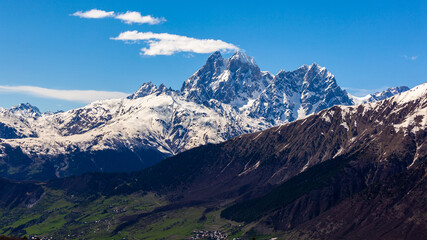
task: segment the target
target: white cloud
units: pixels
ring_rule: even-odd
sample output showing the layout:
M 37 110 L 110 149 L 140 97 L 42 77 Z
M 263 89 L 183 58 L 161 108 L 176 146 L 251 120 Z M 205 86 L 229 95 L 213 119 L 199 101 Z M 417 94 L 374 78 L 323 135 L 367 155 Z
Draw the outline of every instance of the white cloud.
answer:
M 7 93 L 17 93 L 26 94 L 38 97 L 63 100 L 77 102 L 89 103 L 94 101 L 107 99 L 118 98 L 122 98 L 128 96 L 129 94 L 121 92 L 106 91 L 88 90 L 65 90 L 51 89 L 33 86 L 8 86 L 0 85 L 0 92 Z
M 96 19 L 105 18 L 113 18 L 121 20 L 125 23 L 130 24 L 136 23 L 141 24 L 151 24 L 149 25 L 159 24 L 164 22 L 167 20 L 164 18 L 157 18 L 150 15 L 143 16 L 140 12 L 132 11 L 128 11 L 125 13 L 116 13 L 113 11 L 109 11 L 109 12 L 102 10 L 97 9 L 94 9 L 83 12 L 84 11 L 78 11 L 70 15 L 75 16 L 77 16 L 81 18 L 92 18 Z
M 142 16 L 140 12 L 132 11 L 127 11 L 126 13 L 118 14 L 114 17 L 117 19 L 119 19 L 128 24 L 137 23 L 141 24 L 145 24 L 145 23 L 153 25 L 154 24 L 159 24 L 165 21 L 167 21 L 163 18 L 157 18 L 150 16 L 152 15 Z
M 78 11 L 72 14 L 72 16 L 77 16 L 81 18 L 91 18 L 98 19 L 102 18 L 113 17 L 115 16 L 114 11 L 107 12 L 107 11 L 100 10 L 96 9 L 92 9 L 84 12 L 80 11 Z
M 205 53 L 209 53 L 214 52 L 220 50 L 224 51 L 231 50 L 237 50 L 239 48 L 232 44 L 225 42 L 221 40 L 207 39 L 200 39 L 172 34 L 166 33 L 138 32 L 139 31 L 128 31 L 120 33 L 117 37 L 110 39 L 116 40 L 136 42 L 143 41 L 148 44 L 147 48 L 141 48 L 141 54 L 146 55 L 154 56 L 155 55 L 171 55 L 175 53 L 182 52 Z
M 403 58 L 414 61 L 415 60 L 419 57 L 417 56 L 411 56 L 403 55 Z

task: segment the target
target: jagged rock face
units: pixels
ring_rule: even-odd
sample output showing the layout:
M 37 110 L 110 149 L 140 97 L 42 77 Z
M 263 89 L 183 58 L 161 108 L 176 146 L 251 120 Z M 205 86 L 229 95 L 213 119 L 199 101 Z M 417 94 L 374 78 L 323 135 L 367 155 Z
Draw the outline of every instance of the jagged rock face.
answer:
M 223 59 L 220 53 L 216 52 L 209 58 L 204 66 L 188 79 L 184 83 L 181 89 L 182 93 L 187 99 L 200 103 L 205 103 L 212 99 L 234 106 L 240 107 L 250 99 L 256 98 L 263 89 L 270 83 L 272 76 L 267 73 L 263 73 L 256 64 L 254 60 L 241 52 L 236 52 L 230 59 Z
M 212 99 L 234 106 L 245 114 L 255 118 L 266 118 L 272 126 L 286 122 L 292 121 L 335 105 L 350 105 L 354 103 L 347 93 L 338 86 L 334 77 L 330 72 L 315 63 L 310 66 L 305 65 L 293 72 L 280 71 L 275 77 L 268 73 L 260 71 L 254 60 L 241 52 L 236 53 L 228 59 L 224 59 L 219 52 L 215 52 L 208 60 L 205 65 L 184 83 L 181 91 L 186 99 L 207 105 L 208 101 Z
M 282 71 L 277 74 L 270 85 L 263 91 L 261 95 L 249 109 L 250 116 L 257 117 L 264 117 L 268 119 L 276 125 L 285 122 L 289 122 L 313 113 L 317 112 L 335 105 L 351 105 L 352 102 L 347 93 L 338 86 L 333 75 L 325 69 L 316 64 L 309 66 L 304 66 L 293 72 L 288 72 Z
M 312 64 L 309 68 L 306 74 L 305 74 L 301 89 L 302 89 L 301 94 L 302 95 L 301 102 L 301 106 L 304 110 L 304 114 L 306 115 L 317 112 L 335 105 L 351 105 L 351 101 L 348 97 L 348 94 L 337 85 L 335 78 L 330 72 L 316 64 Z
M 84 107 L 65 112 L 41 114 L 37 108 L 25 103 L 11 109 L 0 109 L 0 150 L 7 145 L 18 149 L 33 160 L 24 172 L 43 172 L 46 167 L 49 176 L 65 176 L 86 171 L 111 171 L 116 163 L 99 164 L 100 159 L 93 159 L 98 164 L 72 164 L 73 159 L 81 161 L 83 152 L 90 156 L 104 156 L 104 152 L 110 150 L 124 153 L 133 152 L 128 170 L 124 162 L 120 171 L 133 170 L 151 165 L 165 157 L 208 143 L 218 143 L 242 134 L 250 133 L 292 121 L 334 105 L 351 105 L 355 100 L 338 86 L 333 75 L 324 68 L 316 64 L 306 65 L 292 72 L 282 71 L 273 77 L 270 73 L 261 71 L 253 59 L 241 52 L 237 52 L 228 59 L 224 59 L 218 51 L 209 57 L 205 65 L 192 76 L 184 82 L 181 91 L 172 90 L 162 84 L 158 87 L 151 83 L 144 83 L 135 93 L 124 99 L 113 99 L 94 102 Z M 6 166 L 0 176 L 17 177 L 10 175 Z M 0 154 L 0 161 L 8 158 L 6 153 Z M 145 156 L 155 156 L 155 160 L 149 159 Z M 70 169 L 71 166 L 84 169 Z M 395 94 L 397 90 L 387 94 Z

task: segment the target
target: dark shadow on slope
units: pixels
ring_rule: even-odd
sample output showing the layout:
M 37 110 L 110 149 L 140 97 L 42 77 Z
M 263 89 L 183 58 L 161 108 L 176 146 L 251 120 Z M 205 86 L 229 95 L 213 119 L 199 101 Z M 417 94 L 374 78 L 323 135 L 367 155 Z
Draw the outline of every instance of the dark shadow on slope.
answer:
M 345 167 L 351 160 L 355 160 L 356 156 L 348 156 L 344 157 L 339 157 L 316 165 L 310 168 L 287 181 L 282 184 L 264 196 L 247 201 L 235 204 L 222 211 L 221 216 L 222 217 L 240 222 L 253 222 L 284 206 L 288 205 L 302 196 L 316 189 L 326 186 L 331 183 L 331 177 L 335 175 Z

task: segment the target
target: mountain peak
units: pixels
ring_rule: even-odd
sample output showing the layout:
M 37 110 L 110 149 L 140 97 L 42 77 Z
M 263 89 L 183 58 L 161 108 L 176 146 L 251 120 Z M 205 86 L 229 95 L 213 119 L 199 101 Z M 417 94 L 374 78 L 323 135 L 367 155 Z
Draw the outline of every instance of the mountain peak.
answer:
M 410 90 L 409 87 L 405 86 L 402 86 L 398 87 L 392 87 L 380 92 L 378 92 L 364 96 L 365 97 L 357 97 L 350 95 L 350 96 L 355 104 L 360 104 L 370 102 L 374 102 L 383 100 L 389 98 L 393 96 L 407 91 Z
M 220 51 L 217 51 L 215 52 L 209 56 L 205 64 L 200 70 L 204 69 L 208 69 L 210 70 L 218 68 L 220 68 L 225 65 L 225 61 Z
M 231 72 L 236 72 L 245 73 L 249 72 L 256 73 L 256 74 L 260 72 L 260 69 L 256 63 L 253 58 L 240 51 L 236 51 L 231 57 L 227 59 L 227 64 L 226 69 L 230 71 Z
M 295 71 L 305 71 L 310 68 L 311 65 L 310 65 L 305 64 L 301 66 Z
M 209 62 L 214 61 L 219 59 L 223 59 L 222 55 L 220 51 L 215 51 L 217 52 L 212 53 L 207 60 L 207 62 Z
M 150 81 L 150 82 L 143 83 L 139 89 L 134 93 L 126 98 L 130 99 L 135 99 L 139 98 L 144 97 L 153 93 L 157 91 L 157 86 L 155 85 Z
M 29 103 L 22 103 L 18 105 L 12 107 L 11 109 L 27 110 L 34 110 L 39 112 L 39 109 L 35 106 L 34 106 Z
M 413 101 L 419 99 L 424 98 L 424 104 L 427 94 L 427 82 L 426 82 L 406 91 L 401 92 L 401 93 L 394 96 L 393 97 L 394 101 L 401 103 L 403 103 Z M 403 87 L 404 90 L 406 88 L 404 87 Z M 402 87 L 400 88 L 401 89 L 403 88 Z
M 318 72 L 325 71 L 326 69 L 326 68 L 321 66 L 315 62 L 308 66 L 308 69 L 311 70 Z
M 405 86 L 401 86 L 399 87 L 393 87 L 389 88 L 384 91 L 380 92 L 377 92 L 371 95 L 377 100 L 382 100 L 384 99 L 400 93 L 410 90 L 409 87 Z M 383 99 L 380 99 L 381 98 Z
M 163 83 L 158 86 L 160 87 L 158 87 L 150 81 L 143 84 L 141 86 L 136 92 L 126 98 L 129 99 L 135 99 L 144 97 L 155 93 L 156 94 L 158 95 L 162 93 L 166 93 L 168 94 L 173 91 L 171 88 L 167 88 Z
M 253 58 L 254 57 L 251 57 L 242 52 L 243 51 L 237 50 L 229 59 L 229 61 L 239 61 L 243 63 L 256 64 Z
M 281 69 L 276 75 L 276 77 L 283 78 L 285 78 L 287 73 L 284 69 Z
M 22 103 L 16 106 L 14 106 L 9 110 L 15 114 L 21 115 L 24 116 L 29 116 L 33 117 L 41 115 L 41 113 L 39 109 L 35 106 L 32 105 L 28 103 Z
M 256 64 L 253 58 L 240 51 L 236 51 L 229 59 L 223 59 L 220 53 L 216 52 L 211 55 L 204 66 L 184 82 L 182 89 L 181 87 L 182 94 L 188 99 L 200 103 L 206 103 L 212 99 L 235 106 L 239 106 L 246 103 L 251 98 L 255 98 L 268 84 L 272 78 L 271 74 L 262 73 L 260 69 Z
M 158 93 L 156 94 L 166 93 L 168 94 L 173 91 L 172 89 L 167 87 L 162 83 L 163 84 L 160 84 L 156 92 Z
M 216 72 L 225 65 L 225 61 L 220 51 L 217 51 L 212 54 L 209 57 L 206 61 L 205 65 L 200 69 L 199 68 L 198 72 L 203 71 L 211 71 Z

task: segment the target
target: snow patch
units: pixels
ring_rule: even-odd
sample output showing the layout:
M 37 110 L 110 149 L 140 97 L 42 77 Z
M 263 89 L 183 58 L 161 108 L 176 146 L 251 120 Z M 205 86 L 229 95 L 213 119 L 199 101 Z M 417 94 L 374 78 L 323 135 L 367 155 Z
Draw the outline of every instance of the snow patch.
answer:
M 252 171 L 256 170 L 260 165 L 260 161 L 259 161 L 252 166 L 244 171 L 237 176 L 240 176 L 245 175 Z

